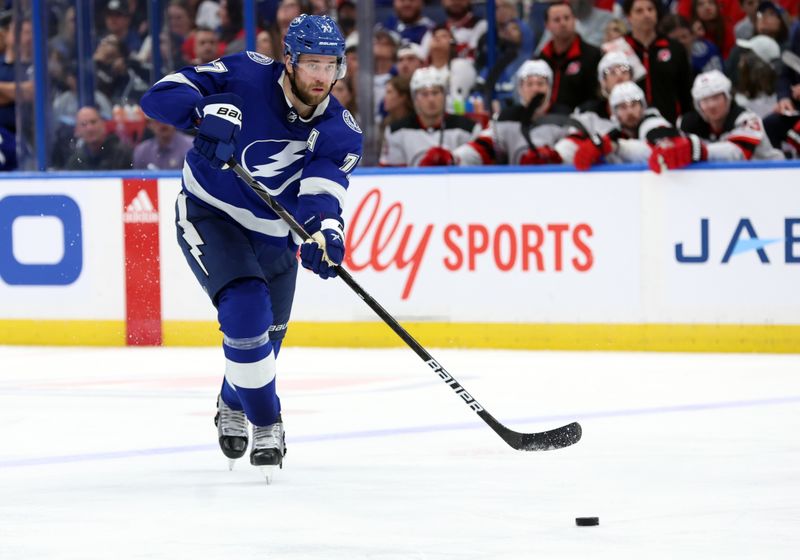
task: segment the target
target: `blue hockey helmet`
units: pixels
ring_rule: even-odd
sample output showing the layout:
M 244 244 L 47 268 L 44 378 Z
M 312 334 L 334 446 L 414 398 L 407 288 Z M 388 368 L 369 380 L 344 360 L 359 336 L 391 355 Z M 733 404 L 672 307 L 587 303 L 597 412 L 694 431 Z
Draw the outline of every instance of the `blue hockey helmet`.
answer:
M 335 76 L 336 80 L 344 78 L 346 72 L 345 41 L 334 20 L 326 15 L 319 16 L 315 15 L 302 14 L 291 21 L 284 40 L 284 54 L 290 54 L 292 65 L 296 65 L 300 54 L 310 54 L 335 56 L 337 60 L 337 71 Z

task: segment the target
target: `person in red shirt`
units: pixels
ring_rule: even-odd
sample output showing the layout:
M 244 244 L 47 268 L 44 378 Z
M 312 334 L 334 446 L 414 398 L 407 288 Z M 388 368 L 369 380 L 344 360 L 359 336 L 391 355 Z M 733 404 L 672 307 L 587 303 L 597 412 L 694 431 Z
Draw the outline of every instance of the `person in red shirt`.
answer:
M 696 35 L 712 42 L 718 47 L 722 55 L 723 59 L 726 59 L 734 45 L 735 39 L 733 31 L 733 23 L 724 18 L 720 10 L 719 0 L 692 0 L 692 17 L 691 21 Z

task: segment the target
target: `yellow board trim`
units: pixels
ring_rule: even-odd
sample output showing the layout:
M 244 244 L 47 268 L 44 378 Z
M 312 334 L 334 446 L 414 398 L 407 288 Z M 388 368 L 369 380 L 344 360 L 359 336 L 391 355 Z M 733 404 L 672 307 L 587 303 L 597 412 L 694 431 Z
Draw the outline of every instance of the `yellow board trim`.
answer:
M 122 320 L 117 321 L 85 320 L 0 320 L 0 344 L 7 345 L 79 346 L 122 346 L 126 344 L 126 323 Z
M 404 323 L 404 327 L 424 346 L 489 349 L 649 351 L 800 353 L 800 325 L 720 325 L 698 324 L 519 324 L 427 323 Z M 125 321 L 56 321 L 0 320 L 0 345 L 66 345 L 125 346 Z M 291 322 L 285 346 L 326 347 L 363 347 L 370 348 L 403 347 L 405 343 L 384 324 L 379 322 L 340 323 Z M 163 325 L 163 342 L 165 346 L 218 346 L 222 337 L 215 323 L 198 321 L 165 321 Z

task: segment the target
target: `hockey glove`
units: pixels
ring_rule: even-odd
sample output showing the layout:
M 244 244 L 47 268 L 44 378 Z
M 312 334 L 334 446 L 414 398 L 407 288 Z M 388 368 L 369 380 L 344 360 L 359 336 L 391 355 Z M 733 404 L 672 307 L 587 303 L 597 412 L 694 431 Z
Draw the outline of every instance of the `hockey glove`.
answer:
M 337 277 L 336 267 L 343 261 L 345 249 L 343 225 L 337 218 L 322 218 L 314 216 L 305 222 L 304 227 L 312 236 L 300 246 L 300 255 L 302 265 L 324 279 Z
M 656 173 L 660 173 L 664 168 L 669 169 L 680 169 L 694 162 L 707 160 L 708 155 L 707 148 L 700 138 L 691 133 L 688 137 L 678 137 L 665 139 L 657 143 L 654 147 L 648 162 L 650 169 Z
M 795 124 L 793 128 L 788 131 L 786 137 L 786 142 L 791 145 L 798 154 L 800 154 L 800 119 Z
M 421 166 L 447 166 L 454 165 L 455 162 L 453 154 L 445 148 L 438 146 L 436 146 L 429 149 L 421 159 L 418 165 Z
M 209 161 L 211 166 L 217 169 L 223 168 L 234 153 L 236 138 L 241 129 L 242 119 L 242 113 L 240 108 L 243 104 L 242 100 L 238 95 L 229 93 L 211 95 L 200 100 L 195 107 L 196 114 L 200 122 L 197 135 L 194 141 L 194 148 Z
M 549 146 L 538 146 L 533 149 L 529 149 L 520 157 L 520 165 L 531 165 L 554 164 L 562 163 L 562 158 L 554 149 Z
M 613 151 L 613 143 L 610 135 L 605 135 L 594 140 L 587 138 L 581 141 L 574 156 L 574 164 L 577 170 L 584 171 L 589 170 L 591 166 L 598 163 L 603 156 L 607 155 Z

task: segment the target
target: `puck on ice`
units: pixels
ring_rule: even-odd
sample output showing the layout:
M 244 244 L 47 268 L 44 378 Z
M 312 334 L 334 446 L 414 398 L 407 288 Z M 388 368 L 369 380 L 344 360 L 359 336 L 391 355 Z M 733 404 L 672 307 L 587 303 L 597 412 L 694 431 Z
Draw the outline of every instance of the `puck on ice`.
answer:
M 574 520 L 577 526 L 595 526 L 599 525 L 599 517 L 578 517 Z

